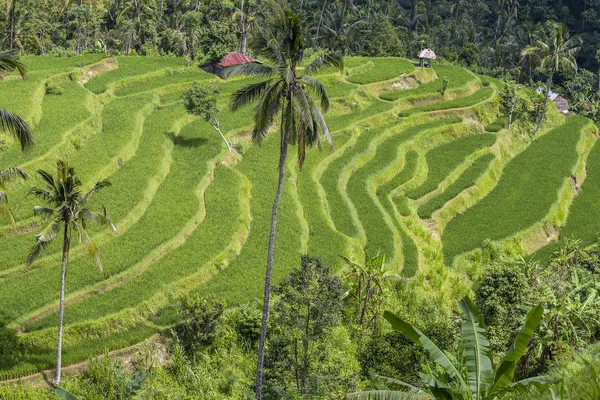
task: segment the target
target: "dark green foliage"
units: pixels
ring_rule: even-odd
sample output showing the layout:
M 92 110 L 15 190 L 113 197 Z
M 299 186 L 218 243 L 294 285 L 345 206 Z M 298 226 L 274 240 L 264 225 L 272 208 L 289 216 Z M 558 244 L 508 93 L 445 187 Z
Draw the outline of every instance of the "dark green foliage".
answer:
M 276 297 L 273 309 L 272 328 L 269 341 L 270 345 L 265 356 L 265 398 L 276 398 L 289 391 L 304 395 L 322 395 L 334 389 L 331 385 L 335 385 L 335 371 L 324 370 L 330 350 L 325 347 L 326 339 L 341 322 L 343 305 L 342 300 L 342 283 L 339 277 L 331 276 L 331 269 L 319 259 L 304 255 L 301 259 L 301 266 L 281 281 L 280 285 L 273 289 Z M 327 380 L 321 374 L 328 374 Z
M 183 105 L 188 113 L 198 116 L 211 123 L 216 119 L 219 111 L 217 103 L 221 89 L 215 86 L 205 85 L 199 85 L 197 84 L 182 92 Z
M 505 264 L 489 266 L 478 281 L 475 291 L 475 302 L 486 322 L 492 353 L 498 354 L 506 349 L 513 340 L 519 326 L 526 313 L 526 305 L 530 299 L 530 288 L 528 278 L 523 269 L 523 265 L 505 263 Z
M 146 377 L 144 373 L 137 373 L 131 374 L 124 368 L 119 360 L 106 355 L 97 359 L 93 359 L 89 361 L 87 369 L 83 372 L 76 382 L 69 382 L 64 387 L 71 393 L 81 399 L 89 399 L 124 400 L 132 398 L 140 389 Z
M 186 353 L 193 354 L 201 347 L 210 344 L 216 337 L 217 331 L 224 309 L 223 303 L 219 302 L 214 295 L 203 297 L 197 294 L 190 294 L 183 296 L 180 300 L 180 317 L 182 322 L 176 326 L 174 330 L 177 339 L 181 344 Z

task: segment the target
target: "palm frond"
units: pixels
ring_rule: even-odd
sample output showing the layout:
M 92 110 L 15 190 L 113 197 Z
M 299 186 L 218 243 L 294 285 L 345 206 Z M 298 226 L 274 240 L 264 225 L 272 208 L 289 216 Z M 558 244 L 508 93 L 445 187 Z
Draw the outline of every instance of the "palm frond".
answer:
M 101 213 L 96 212 L 86 209 L 82 209 L 79 213 L 79 218 L 83 224 L 88 221 L 101 225 L 108 226 L 113 232 L 117 233 L 117 229 L 112 222 L 110 218 L 107 214 L 106 210 L 103 206 L 103 212 Z
M 253 141 L 259 145 L 262 143 L 268 131 L 281 107 L 281 90 L 283 86 L 283 82 L 278 80 L 264 91 L 258 103 L 255 108 L 255 114 L 254 118 L 255 122 L 254 128 L 252 134 Z
M 50 189 L 48 188 L 32 187 L 27 191 L 27 195 L 32 195 L 42 200 L 47 202 L 56 204 L 56 193 Z
M 10 167 L 0 171 L 0 187 L 5 187 L 6 183 L 12 180 L 18 178 L 25 179 L 29 176 L 25 171 L 19 168 L 15 167 Z
M 300 81 L 307 85 L 307 87 L 316 93 L 320 100 L 322 110 L 326 113 L 329 109 L 330 104 L 327 92 L 324 86 L 316 79 L 307 75 L 305 75 L 300 78 Z
M 262 96 L 262 95 L 269 87 L 273 80 L 269 79 L 264 81 L 247 85 L 237 90 L 232 96 L 230 106 L 233 111 L 235 111 L 255 101 Z
M 87 203 L 94 193 L 104 188 L 111 186 L 111 182 L 105 180 L 104 181 L 100 181 L 96 183 L 92 189 L 91 189 L 82 197 L 81 202 L 83 204 Z
M 275 72 L 274 68 L 265 64 L 255 63 L 247 63 L 238 65 L 227 68 L 224 72 L 224 78 L 240 75 L 255 76 L 271 76 Z
M 0 53 L 0 72 L 4 72 L 9 73 L 15 70 L 17 70 L 21 76 L 21 77 L 25 78 L 27 74 L 27 68 L 19 59 L 19 54 L 18 50 L 11 50 L 11 51 Z
M 0 130 L 9 132 L 11 134 L 18 140 L 21 146 L 22 150 L 32 147 L 35 143 L 29 127 L 27 123 L 17 115 L 10 112 L 10 111 L 0 108 Z
M 93 240 L 89 235 L 85 229 L 82 224 L 77 223 L 76 221 L 72 221 L 72 228 L 76 231 L 78 235 L 78 239 L 79 243 L 85 242 L 84 243 L 86 251 L 93 259 L 96 265 L 101 272 L 103 270 L 104 262 L 104 258 L 99 248 Z
M 36 244 L 32 248 L 27 256 L 27 264 L 30 265 L 38 256 L 41 249 L 47 246 L 53 238 L 57 237 L 59 225 L 59 220 L 53 220 L 40 231 L 36 236 Z
M 45 218 L 49 218 L 55 215 L 55 210 L 50 208 L 38 206 L 34 206 L 34 215 L 39 216 L 41 216 Z
M 332 151 L 334 147 L 331 135 L 326 122 L 320 110 L 315 103 L 312 98 L 308 97 L 308 100 L 311 106 L 311 111 L 313 119 L 321 130 L 322 134 L 329 146 Z
M 343 58 L 340 54 L 328 52 L 318 57 L 306 66 L 305 71 L 307 73 L 311 73 L 315 72 L 324 67 L 331 66 L 337 67 L 341 71 L 343 71 L 344 65 Z
M 2 217 L 6 222 L 10 224 L 13 229 L 16 229 L 16 223 L 14 215 L 8 205 L 8 198 L 5 192 L 0 192 L 0 217 Z

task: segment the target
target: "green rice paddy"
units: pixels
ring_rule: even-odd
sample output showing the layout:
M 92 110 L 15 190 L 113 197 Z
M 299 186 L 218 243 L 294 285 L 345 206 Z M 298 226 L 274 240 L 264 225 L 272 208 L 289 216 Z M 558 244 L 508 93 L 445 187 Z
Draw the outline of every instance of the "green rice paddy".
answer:
M 90 226 L 90 232 L 103 251 L 107 263 L 100 273 L 79 245 L 72 246 L 66 288 L 64 362 L 73 363 L 102 352 L 130 346 L 175 322 L 171 302 L 185 292 L 215 293 L 233 306 L 262 296 L 271 208 L 276 189 L 279 137 L 274 130 L 261 147 L 253 146 L 247 135 L 253 120 L 252 106 L 233 114 L 227 107 L 228 98 L 238 87 L 261 78 L 239 78 L 223 81 L 174 57 L 118 57 L 109 60 L 99 54 L 70 58 L 26 57 L 31 79 L 22 80 L 12 76 L 0 83 L 0 106 L 21 114 L 32 126 L 38 147 L 24 154 L 9 138 L 0 153 L 0 167 L 22 166 L 32 178 L 8 187 L 10 202 L 18 219 L 16 232 L 0 221 L 0 323 L 19 332 L 25 351 L 15 363 L 0 360 L 0 378 L 18 377 L 53 366 L 58 297 L 60 242 L 53 243 L 31 267 L 24 262 L 41 222 L 31 211 L 38 202 L 25 194 L 30 185 L 37 183 L 36 168 L 52 169 L 56 159 L 66 158 L 88 188 L 96 180 L 108 179 L 113 185 L 93 198 L 92 208 L 105 207 L 119 230 L 118 235 Z M 506 122 L 498 110 L 495 85 L 483 85 L 481 78 L 460 67 L 445 64 L 433 65 L 437 78 L 413 89 L 390 88 L 395 78 L 415 72 L 414 62 L 395 58 L 348 58 L 344 74 L 327 68 L 318 75 L 330 93 L 331 108 L 326 117 L 335 145 L 334 151 L 310 149 L 303 170 L 299 170 L 292 147 L 278 217 L 273 277 L 275 283 L 297 266 L 300 254 L 319 255 L 338 272 L 344 265 L 339 254 L 361 261 L 364 250 L 387 253 L 388 269 L 407 278 L 428 276 L 430 267 L 444 257 L 449 269 L 455 256 L 477 248 L 486 239 L 500 241 L 543 221 L 559 197 L 559 190 L 583 155 L 578 146 L 588 120 L 570 116 L 559 126 L 548 127 L 534 140 L 519 138 L 501 127 Z M 560 238 L 573 234 L 590 242 L 600 229 L 595 203 L 599 195 L 600 150 L 597 145 L 587 159 L 588 175 L 581 194 L 575 198 Z M 239 151 L 230 155 L 210 124 L 185 114 L 180 92 L 194 82 L 209 82 L 222 88 L 219 116 L 222 130 Z M 470 203 L 464 203 L 465 191 L 482 193 Z M 60 88 L 60 94 L 45 93 L 46 81 Z M 442 213 L 443 232 L 431 224 Z M 440 94 L 443 77 L 448 81 L 446 96 Z M 485 102 L 485 116 L 476 109 Z

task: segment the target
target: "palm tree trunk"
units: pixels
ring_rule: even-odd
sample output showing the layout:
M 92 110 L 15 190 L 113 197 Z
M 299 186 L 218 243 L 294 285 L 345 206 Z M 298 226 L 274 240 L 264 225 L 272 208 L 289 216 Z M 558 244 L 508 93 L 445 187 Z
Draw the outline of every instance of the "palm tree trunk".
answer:
M 552 70 L 549 77 L 547 84 L 547 88 L 542 111 L 541 116 L 536 127 L 532 133 L 531 132 L 531 136 L 535 135 L 541 126 L 542 123 L 545 116 L 545 112 L 549 95 L 551 88 L 554 70 Z
M 320 30 L 322 23 L 323 18 L 325 9 L 328 2 L 328 0 L 323 0 L 323 7 L 322 7 L 319 20 L 315 35 L 313 39 L 313 44 L 312 46 L 314 51 L 315 46 L 316 48 L 316 43 L 319 36 Z
M 78 29 L 77 38 L 77 53 L 80 54 L 81 54 L 81 22 L 78 18 L 78 24 L 77 31 Z
M 15 12 L 16 0 L 13 0 L 11 4 L 10 19 L 10 50 L 14 50 L 14 37 L 15 17 Z
M 364 323 L 364 319 L 366 312 L 366 311 L 371 293 L 371 281 L 370 278 L 367 282 L 365 298 L 364 299 L 363 305 L 361 311 L 360 322 L 360 326 L 362 327 Z
M 302 375 L 301 379 L 302 387 L 300 393 L 303 394 L 307 393 L 307 387 L 308 375 L 310 364 L 308 355 L 309 351 L 309 339 L 310 317 L 310 302 L 307 308 L 305 328 L 305 333 L 303 339 L 303 362 Z
M 244 27 L 241 32 L 241 41 L 240 52 L 244 55 L 246 55 L 247 47 L 247 29 Z
M 514 102 L 511 106 L 511 108 L 509 114 L 509 120 L 508 124 L 507 129 L 510 129 L 512 123 L 512 119 L 515 106 L 515 104 Z
M 255 392 L 257 400 L 262 400 L 262 387 L 263 367 L 264 355 L 269 308 L 271 277 L 271 273 L 273 258 L 275 233 L 276 229 L 277 211 L 283 187 L 285 162 L 287 156 L 288 142 L 287 135 L 283 134 L 280 151 L 279 170 L 279 175 L 278 186 L 272 210 L 271 226 L 270 230 L 266 271 L 263 306 L 257 367 L 256 376 L 256 390 Z
M 54 384 L 58 387 L 60 385 L 62 360 L 62 330 L 63 326 L 64 304 L 65 288 L 66 272 L 70 242 L 68 231 L 68 222 L 65 222 L 64 228 L 63 247 L 63 252 L 61 272 L 60 295 L 59 309 L 58 326 L 57 360 L 56 373 Z

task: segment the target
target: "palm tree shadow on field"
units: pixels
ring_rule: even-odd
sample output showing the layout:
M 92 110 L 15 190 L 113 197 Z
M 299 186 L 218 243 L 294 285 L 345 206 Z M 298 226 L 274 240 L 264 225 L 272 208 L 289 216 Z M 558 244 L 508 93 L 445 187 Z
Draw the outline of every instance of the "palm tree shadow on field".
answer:
M 208 139 L 200 137 L 190 137 L 176 136 L 173 132 L 169 132 L 165 134 L 172 142 L 176 146 L 180 146 L 186 148 L 197 148 L 207 144 L 208 143 Z

